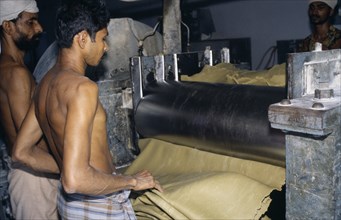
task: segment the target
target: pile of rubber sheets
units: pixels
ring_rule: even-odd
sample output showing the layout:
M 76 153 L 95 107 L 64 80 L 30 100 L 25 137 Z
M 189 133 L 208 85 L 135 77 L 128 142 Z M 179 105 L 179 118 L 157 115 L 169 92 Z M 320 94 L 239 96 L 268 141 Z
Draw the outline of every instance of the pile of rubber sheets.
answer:
M 155 139 L 142 139 L 138 141 L 141 153 L 126 171 L 125 174 L 132 174 L 144 169 L 150 170 L 163 187 L 165 192 L 161 193 L 155 189 L 140 192 L 138 196 L 131 200 L 138 219 L 257 219 L 264 218 L 264 214 L 267 210 L 271 201 L 270 194 L 273 190 L 280 190 L 285 181 L 285 168 L 253 161 L 240 159 L 227 156 L 198 150 L 194 148 L 178 145 Z

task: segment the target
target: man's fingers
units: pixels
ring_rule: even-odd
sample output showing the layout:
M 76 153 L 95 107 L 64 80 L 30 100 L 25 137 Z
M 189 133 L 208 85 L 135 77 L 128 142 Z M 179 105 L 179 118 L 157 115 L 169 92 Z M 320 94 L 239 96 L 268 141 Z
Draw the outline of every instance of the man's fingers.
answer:
M 164 191 L 162 187 L 159 182 L 160 181 L 155 180 L 155 187 L 154 188 L 161 192 L 165 192 Z
M 135 188 L 135 190 L 142 190 L 147 189 L 154 188 L 161 192 L 163 192 L 164 191 L 159 182 L 160 181 L 155 180 L 151 173 L 150 172 L 146 170 L 142 170 L 134 175 L 137 181 L 137 185 Z

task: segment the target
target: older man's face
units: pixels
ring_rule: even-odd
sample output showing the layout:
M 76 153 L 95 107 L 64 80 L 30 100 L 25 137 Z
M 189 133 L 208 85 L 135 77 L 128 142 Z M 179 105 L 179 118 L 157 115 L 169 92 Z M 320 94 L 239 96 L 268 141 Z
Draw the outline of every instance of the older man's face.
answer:
M 42 28 L 39 22 L 38 21 L 38 14 L 36 13 L 22 12 L 17 19 L 13 22 L 15 26 L 16 30 L 16 34 L 14 36 L 14 41 L 17 47 L 22 50 L 26 51 L 36 47 L 37 46 L 39 42 L 39 38 L 42 32 Z

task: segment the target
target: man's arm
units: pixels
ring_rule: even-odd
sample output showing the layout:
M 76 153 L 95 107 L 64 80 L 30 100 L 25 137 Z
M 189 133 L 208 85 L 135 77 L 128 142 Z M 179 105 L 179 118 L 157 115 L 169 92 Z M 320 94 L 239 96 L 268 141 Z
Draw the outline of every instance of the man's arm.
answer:
M 50 173 L 54 173 L 56 174 L 60 173 L 59 169 L 56 162 L 50 153 L 47 152 L 36 145 L 39 140 L 41 139 L 43 134 L 35 115 L 35 106 L 33 101 L 24 121 L 23 122 L 18 134 L 12 150 L 12 160 L 15 161 L 20 162 L 33 169 L 33 170 Z

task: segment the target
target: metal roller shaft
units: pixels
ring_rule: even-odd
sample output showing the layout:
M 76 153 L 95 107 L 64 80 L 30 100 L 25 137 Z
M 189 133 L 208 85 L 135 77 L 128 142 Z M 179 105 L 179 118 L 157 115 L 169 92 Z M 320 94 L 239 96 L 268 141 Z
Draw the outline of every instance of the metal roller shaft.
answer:
M 280 101 L 286 97 L 285 88 L 252 86 L 248 85 L 236 85 L 175 82 L 171 81 L 166 83 L 151 83 L 145 88 L 144 95 L 136 107 L 135 116 L 135 122 L 137 131 L 141 136 L 155 138 L 182 145 L 193 147 L 198 149 L 230 156 L 258 161 L 280 166 L 285 167 L 285 147 L 284 134 L 280 131 L 271 128 L 268 119 L 268 109 L 269 105 Z

